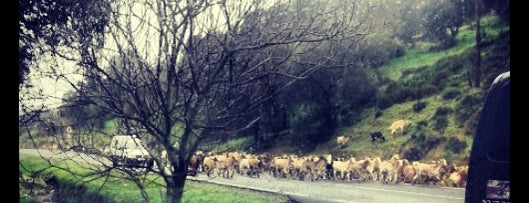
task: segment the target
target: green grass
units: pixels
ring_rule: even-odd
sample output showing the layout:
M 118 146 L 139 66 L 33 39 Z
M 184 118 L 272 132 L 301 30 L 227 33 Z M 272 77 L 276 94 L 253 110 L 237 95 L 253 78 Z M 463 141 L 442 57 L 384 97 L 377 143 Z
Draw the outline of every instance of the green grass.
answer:
M 393 59 L 385 65 L 380 67 L 379 69 L 381 73 L 394 80 L 398 80 L 402 75 L 402 71 L 425 66 L 432 66 L 440 60 L 446 57 L 462 54 L 475 46 L 475 31 L 467 25 L 461 27 L 457 36 L 456 37 L 456 45 L 450 49 L 432 52 L 420 48 L 408 50 L 404 56 Z M 500 25 L 497 17 L 491 16 L 486 16 L 481 19 L 482 25 L 485 31 L 485 40 L 495 38 L 502 31 L 508 30 L 508 27 Z
M 242 137 L 240 138 L 232 139 L 227 141 L 227 142 L 221 144 L 214 148 L 212 151 L 222 151 L 220 152 L 227 151 L 234 151 L 244 149 L 247 145 L 250 138 L 246 137 Z
M 23 176 L 27 177 L 31 175 L 36 171 L 47 169 L 40 173 L 41 178 L 54 174 L 62 185 L 67 185 L 68 187 L 83 188 L 82 194 L 66 194 L 70 202 L 81 202 L 94 201 L 94 196 L 98 196 L 97 201 L 116 202 L 144 202 L 139 191 L 134 182 L 124 179 L 124 175 L 117 171 L 111 173 L 113 177 L 109 177 L 105 182 L 105 178 L 97 178 L 101 173 L 91 174 L 94 171 L 77 164 L 71 161 L 65 161 L 53 163 L 54 167 L 49 168 L 49 164 L 44 160 L 38 157 L 21 154 L 19 170 Z M 184 189 L 183 202 L 288 202 L 287 198 L 283 196 L 228 187 L 219 186 L 217 185 L 191 181 L 187 181 Z M 163 202 L 165 190 L 163 181 L 159 176 L 153 175 L 148 175 L 145 177 L 145 186 L 151 202 Z M 28 197 L 22 193 L 29 191 L 26 189 L 20 189 L 21 197 Z M 66 168 L 76 173 L 71 173 L 59 168 Z M 27 201 L 27 199 L 21 199 L 21 203 Z
M 427 103 L 426 107 L 419 113 L 413 112 L 413 105 L 416 101 L 411 101 L 393 105 L 385 110 L 381 116 L 374 120 L 374 109 L 365 110 L 360 122 L 343 131 L 353 136 L 348 146 L 341 150 L 345 154 L 360 157 L 368 157 L 379 156 L 388 159 L 391 155 L 400 153 L 403 147 L 408 141 L 413 133 L 417 132 L 415 128 L 418 122 L 424 120 L 428 122 L 426 129 L 431 129 L 434 123 L 432 119 L 438 107 L 441 106 L 449 107 L 454 109 L 457 104 L 457 100 L 443 100 L 441 94 L 437 94 L 420 100 Z M 413 123 L 406 128 L 407 134 L 403 135 L 400 134 L 393 138 L 388 129 L 392 122 L 399 119 L 407 119 Z M 462 134 L 466 137 L 472 137 L 464 134 L 464 129 L 457 127 L 454 116 L 448 116 L 448 126 L 441 135 L 446 136 L 450 136 L 458 134 Z M 386 138 L 386 142 L 373 144 L 371 142 L 370 133 L 376 131 L 381 131 Z M 425 157 L 427 159 L 436 159 L 443 155 L 438 154 Z M 334 139 L 328 142 L 335 142 Z M 453 111 L 450 115 L 454 115 Z M 467 141 L 467 144 L 471 142 Z
M 118 127 L 118 119 L 111 119 L 104 122 L 104 132 L 109 135 L 117 133 Z
M 440 89 L 432 94 L 421 97 L 420 101 L 426 103 L 426 107 L 419 112 L 413 112 L 413 106 L 418 100 L 409 99 L 399 103 L 395 103 L 382 111 L 382 115 L 375 119 L 375 113 L 381 109 L 374 108 L 366 109 L 362 112 L 360 121 L 352 126 L 338 130 L 337 134 L 348 134 L 352 135 L 351 141 L 344 147 L 336 146 L 334 138 L 318 147 L 315 151 L 324 153 L 326 148 L 341 156 L 370 157 L 380 156 L 387 159 L 393 154 L 402 154 L 403 150 L 409 147 L 418 147 L 420 143 L 411 139 L 411 135 L 419 135 L 419 133 L 430 133 L 426 136 L 445 138 L 436 145 L 424 145 L 433 147 L 424 154 L 423 160 L 432 160 L 442 158 L 446 158 L 457 163 L 465 163 L 468 159 L 472 143 L 472 133 L 461 123 L 457 123 L 456 114 L 461 107 L 458 105 L 466 95 L 473 95 L 480 99 L 483 94 L 483 89 L 470 87 L 466 76 L 472 63 L 468 61 L 475 45 L 475 31 L 468 26 L 462 26 L 460 30 L 454 47 L 446 50 L 436 51 L 428 51 L 428 43 L 420 43 L 415 49 L 407 51 L 404 56 L 391 60 L 388 64 L 379 68 L 382 74 L 398 83 L 403 84 L 406 89 L 411 84 L 427 85 L 431 85 L 433 81 L 442 79 L 447 82 L 440 82 L 436 87 Z M 498 34 L 509 29 L 507 25 L 501 25 L 496 17 L 488 16 L 481 19 L 485 32 L 483 40 L 489 43 L 497 38 Z M 399 119 L 407 119 L 413 123 L 408 127 L 406 135 L 399 135 L 393 139 L 388 128 L 392 122 Z M 454 110 L 446 115 L 448 126 L 440 131 L 434 130 L 435 120 L 440 118 L 435 116 L 435 112 L 440 106 Z M 456 154 L 446 149 L 447 140 L 452 136 L 456 136 L 465 141 L 468 146 L 461 152 Z M 381 131 L 386 138 L 386 142 L 371 144 L 370 132 Z M 459 93 L 452 97 L 446 97 L 447 93 L 456 89 Z M 417 123 L 422 121 L 428 124 L 421 129 L 416 128 Z M 385 88 L 381 85 L 381 92 Z

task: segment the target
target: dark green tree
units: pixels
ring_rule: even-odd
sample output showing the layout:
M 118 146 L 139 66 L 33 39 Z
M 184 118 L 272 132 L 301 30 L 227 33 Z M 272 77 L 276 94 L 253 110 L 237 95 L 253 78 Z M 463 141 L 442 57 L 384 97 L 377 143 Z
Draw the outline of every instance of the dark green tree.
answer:
M 88 44 L 98 44 L 91 47 L 101 47 L 104 36 L 104 28 L 108 23 L 110 8 L 108 2 L 104 1 L 90 0 L 40 0 L 36 1 L 32 0 L 21 0 L 19 3 L 19 55 L 19 86 L 23 84 L 34 62 L 36 56 L 50 50 L 54 53 L 56 49 L 62 46 L 73 46 L 88 52 Z
M 440 1 L 436 1 L 426 5 L 423 11 L 424 12 L 423 16 L 425 17 L 424 25 L 426 37 L 434 42 L 438 43 L 438 48 L 443 49 L 451 47 L 455 44 L 455 38 L 459 30 L 459 28 L 463 23 L 462 12 L 460 3 L 458 1 L 448 0 L 442 0 Z

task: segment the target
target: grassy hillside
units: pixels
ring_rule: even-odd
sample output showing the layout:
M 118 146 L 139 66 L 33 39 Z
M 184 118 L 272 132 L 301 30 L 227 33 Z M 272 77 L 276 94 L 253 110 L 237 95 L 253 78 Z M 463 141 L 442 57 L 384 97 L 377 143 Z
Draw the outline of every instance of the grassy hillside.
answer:
M 475 28 L 473 28 L 468 25 L 464 25 L 460 29 L 456 38 L 456 45 L 450 49 L 439 51 L 430 51 L 431 44 L 424 42 L 419 42 L 415 48 L 409 49 L 407 50 L 405 55 L 394 59 L 384 66 L 378 68 L 382 74 L 394 80 L 398 80 L 402 76 L 402 72 L 411 69 L 426 66 L 432 66 L 440 60 L 444 58 L 452 56 L 465 55 L 470 49 L 474 49 L 475 43 Z M 493 41 L 498 37 L 499 33 L 504 32 L 509 30 L 509 27 L 501 24 L 496 16 L 487 16 L 482 18 L 481 22 L 485 32 L 483 41 Z
M 493 15 L 483 18 L 482 23 L 485 33 L 483 43 L 482 62 L 483 76 L 481 88 L 471 87 L 469 83 L 469 79 L 472 68 L 475 43 L 474 39 L 475 31 L 468 25 L 461 27 L 454 47 L 446 50 L 436 51 L 429 51 L 423 46 L 408 50 L 404 56 L 392 60 L 384 66 L 378 68 L 382 79 L 379 91 L 381 99 L 378 106 L 363 110 L 361 121 L 348 128 L 342 130 L 337 134 L 350 134 L 352 138 L 348 145 L 339 147 L 334 144 L 335 139 L 321 145 L 316 149 L 314 153 L 323 153 L 330 150 L 336 155 L 364 157 L 362 156 L 380 156 L 384 158 L 388 158 L 395 153 L 412 160 L 428 160 L 442 158 L 461 163 L 466 162 L 469 154 L 473 134 L 486 89 L 490 84 L 491 78 L 508 68 L 509 53 L 503 53 L 501 48 L 507 46 L 509 26 L 501 25 Z M 392 137 L 388 128 L 392 122 L 399 119 L 405 119 L 412 122 L 406 129 L 405 134 Z M 387 139 L 385 143 L 371 143 L 370 132 L 381 131 Z M 498 64 L 504 67 L 490 67 Z

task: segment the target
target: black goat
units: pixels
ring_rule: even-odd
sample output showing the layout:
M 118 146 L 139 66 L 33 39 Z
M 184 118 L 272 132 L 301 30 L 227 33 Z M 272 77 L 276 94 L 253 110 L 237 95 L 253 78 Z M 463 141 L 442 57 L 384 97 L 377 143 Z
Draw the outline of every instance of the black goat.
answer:
M 383 142 L 385 142 L 385 138 L 381 132 L 380 131 L 376 131 L 376 132 L 371 133 L 372 142 L 374 143 L 375 141 L 380 140 Z

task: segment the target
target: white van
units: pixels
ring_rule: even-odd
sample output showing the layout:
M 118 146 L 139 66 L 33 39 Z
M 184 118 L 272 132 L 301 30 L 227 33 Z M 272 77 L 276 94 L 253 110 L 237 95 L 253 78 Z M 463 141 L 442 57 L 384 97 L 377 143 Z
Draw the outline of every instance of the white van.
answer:
M 154 162 L 152 158 L 148 152 L 140 139 L 135 135 L 117 135 L 112 138 L 109 148 L 110 150 L 110 158 L 113 163 L 113 166 L 122 166 L 130 168 L 152 168 Z

